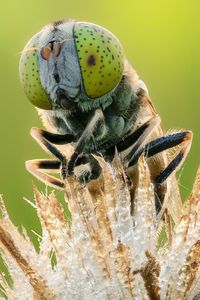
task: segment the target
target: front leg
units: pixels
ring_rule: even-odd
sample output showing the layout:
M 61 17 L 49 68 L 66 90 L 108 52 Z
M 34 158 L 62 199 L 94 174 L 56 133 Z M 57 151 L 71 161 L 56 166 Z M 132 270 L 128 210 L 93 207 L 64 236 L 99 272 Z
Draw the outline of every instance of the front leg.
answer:
M 65 155 L 62 154 L 57 147 L 55 147 L 52 143 L 56 144 L 61 145 L 73 142 L 76 140 L 75 136 L 68 134 L 63 135 L 51 133 L 42 129 L 36 128 L 31 128 L 31 135 L 44 150 L 56 157 L 56 160 L 31 160 L 26 162 L 26 167 L 29 172 L 42 181 L 46 183 L 51 186 L 58 188 L 64 188 L 64 183 L 60 180 L 45 173 L 54 170 L 59 171 L 61 166 L 61 171 L 62 177 L 67 177 L 65 176 L 66 168 L 66 164 L 67 164 Z
M 99 109 L 96 109 L 94 114 L 93 116 L 87 125 L 81 136 L 78 141 L 76 145 L 75 150 L 68 163 L 68 168 L 67 172 L 69 175 L 73 175 L 76 162 L 79 156 L 84 150 L 84 149 L 89 141 L 95 133 L 96 129 L 98 132 L 98 127 L 100 126 L 104 126 L 104 118 L 102 110 L 98 108 Z

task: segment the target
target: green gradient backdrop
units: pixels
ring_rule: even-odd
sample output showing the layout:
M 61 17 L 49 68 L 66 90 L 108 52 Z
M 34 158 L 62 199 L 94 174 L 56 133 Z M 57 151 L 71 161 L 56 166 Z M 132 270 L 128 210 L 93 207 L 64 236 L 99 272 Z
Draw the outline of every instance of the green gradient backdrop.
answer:
M 173 128 L 188 128 L 194 132 L 194 139 L 192 149 L 181 173 L 180 183 L 184 186 L 182 192 L 184 199 L 189 192 L 199 163 L 200 138 L 199 121 L 200 103 L 199 99 L 200 47 L 200 1 L 196 0 L 175 1 L 171 0 L 166 1 L 134 0 L 124 1 L 92 0 L 55 1 L 39 0 L 23 1 L 1 2 L 0 23 L 0 39 L 1 43 L 0 52 L 1 79 L 0 84 L 0 134 L 1 138 L 0 157 L 0 191 L 3 195 L 9 212 L 16 225 L 22 224 L 26 226 L 29 232 L 32 228 L 39 230 L 38 224 L 33 208 L 26 204 L 22 197 L 32 199 L 32 176 L 27 173 L 24 167 L 24 161 L 28 159 L 45 157 L 46 155 L 32 139 L 29 135 L 30 126 L 41 126 L 34 107 L 27 100 L 20 86 L 18 75 L 18 63 L 20 52 L 29 38 L 38 31 L 47 23 L 60 18 L 72 18 L 94 22 L 106 27 L 118 36 L 123 45 L 126 55 L 148 87 L 152 99 L 163 120 L 163 124 L 166 130 Z M 38 186 L 44 189 L 43 185 Z

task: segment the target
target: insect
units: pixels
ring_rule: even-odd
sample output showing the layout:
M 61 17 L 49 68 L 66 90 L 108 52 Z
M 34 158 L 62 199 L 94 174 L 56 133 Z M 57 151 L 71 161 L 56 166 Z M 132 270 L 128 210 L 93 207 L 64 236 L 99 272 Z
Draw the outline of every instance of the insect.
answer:
M 125 58 L 122 47 L 118 39 L 110 32 L 104 28 L 95 24 L 70 20 L 61 20 L 48 25 L 30 39 L 22 53 L 20 61 L 20 78 L 26 94 L 29 99 L 37 109 L 45 126 L 49 131 L 32 127 L 31 134 L 43 148 L 52 154 L 56 159 L 32 160 L 26 162 L 26 166 L 29 172 L 45 183 L 60 188 L 65 188 L 63 179 L 75 173 L 81 184 L 100 177 L 101 169 L 93 154 L 101 155 L 108 161 L 112 162 L 116 149 L 121 154 L 123 162 L 127 169 L 133 168 L 142 153 L 147 157 L 151 172 L 152 179 L 159 202 L 163 203 L 166 186 L 166 180 L 170 175 L 174 178 L 174 173 L 184 160 L 191 145 L 192 135 L 190 131 L 178 131 L 164 136 L 160 123 L 160 119 L 149 97 L 147 88 L 139 78 L 137 74 Z M 60 149 L 69 145 L 73 145 L 73 151 L 68 160 Z M 48 173 L 61 170 L 61 179 L 55 178 Z M 176 149 L 175 154 L 171 157 L 169 149 Z

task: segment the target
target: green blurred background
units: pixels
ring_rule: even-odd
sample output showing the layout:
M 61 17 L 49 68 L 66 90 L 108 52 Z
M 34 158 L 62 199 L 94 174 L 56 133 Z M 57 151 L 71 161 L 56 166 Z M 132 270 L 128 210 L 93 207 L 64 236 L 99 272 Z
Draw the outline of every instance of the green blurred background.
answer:
M 39 225 L 33 208 L 26 203 L 23 198 L 33 199 L 32 181 L 37 182 L 25 169 L 24 165 L 25 159 L 42 158 L 48 157 L 29 135 L 29 131 L 32 126 L 42 126 L 34 108 L 27 100 L 20 86 L 18 72 L 18 64 L 20 52 L 30 37 L 38 31 L 46 24 L 57 19 L 71 18 L 93 22 L 102 25 L 112 31 L 120 39 L 125 51 L 126 55 L 148 87 L 152 100 L 162 118 L 163 124 L 166 130 L 174 128 L 184 128 L 191 129 L 194 133 L 194 137 L 192 149 L 179 175 L 182 194 L 184 199 L 190 193 L 195 174 L 199 164 L 200 136 L 199 124 L 200 102 L 199 98 L 200 58 L 200 1 L 196 0 L 188 1 L 136 0 L 122 1 L 71 0 L 59 1 L 21 0 L 1 2 L 0 15 L 0 38 L 1 42 L 0 53 L 1 78 L 0 83 L 1 98 L 0 103 L 0 134 L 1 138 L 0 157 L 0 191 L 3 195 L 9 214 L 16 225 L 24 224 L 30 234 L 32 229 L 39 232 Z M 45 190 L 44 185 L 39 184 L 40 189 Z M 60 196 L 63 192 L 57 192 Z

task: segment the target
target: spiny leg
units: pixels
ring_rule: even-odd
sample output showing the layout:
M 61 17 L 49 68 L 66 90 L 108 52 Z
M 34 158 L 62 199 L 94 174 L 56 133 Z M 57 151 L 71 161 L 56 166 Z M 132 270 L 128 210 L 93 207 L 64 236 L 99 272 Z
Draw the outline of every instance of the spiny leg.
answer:
M 160 119 L 159 116 L 156 116 L 152 118 L 143 125 L 144 127 L 144 129 L 140 134 L 135 144 L 131 150 L 128 154 L 124 159 L 124 163 L 128 166 L 130 161 L 131 161 L 134 156 L 138 154 L 136 153 L 140 153 L 140 150 L 143 149 L 144 144 L 145 144 L 147 139 L 155 127 L 160 123 Z M 121 148 L 122 150 L 124 145 L 125 147 L 125 145 L 121 144 Z M 126 147 L 127 146 L 130 144 L 126 142 Z M 136 132 L 137 134 L 137 131 Z M 128 138 L 127 139 L 128 141 Z M 131 138 L 130 139 L 131 141 Z M 119 148 L 120 150 L 120 147 Z
M 153 156 L 163 151 L 179 145 L 184 144 L 183 146 L 179 152 L 163 171 L 158 174 L 154 180 L 156 185 L 157 184 L 162 184 L 172 172 L 176 170 L 183 162 L 188 152 L 191 145 L 192 137 L 192 132 L 188 131 L 182 131 L 184 132 L 179 132 L 158 138 L 152 141 L 146 145 L 141 149 L 134 155 L 129 163 L 129 167 L 135 165 L 137 162 L 141 154 L 144 152 L 144 155 L 148 158 Z
M 163 171 L 158 174 L 154 180 L 155 184 L 157 185 L 161 185 L 175 170 L 177 171 L 183 163 L 190 149 L 192 140 L 192 132 L 188 131 L 186 132 L 185 133 L 185 137 L 183 138 L 182 143 L 186 143 L 185 144 L 179 152 L 174 158 Z
M 117 152 L 121 152 L 127 149 L 137 142 L 138 142 L 138 139 L 143 135 L 147 137 L 148 135 L 151 131 L 157 124 L 160 120 L 158 117 L 159 116 L 154 116 L 154 117 L 150 119 L 142 125 L 136 130 L 134 132 L 127 136 L 121 141 L 117 143 L 113 146 L 107 147 L 109 145 L 105 144 L 107 143 L 103 144 L 102 148 L 107 149 L 104 154 L 105 156 L 113 158 L 115 153 L 115 148 L 119 151 Z M 150 128 L 151 130 L 148 129 L 153 122 L 153 127 Z
M 74 171 L 74 168 L 79 155 L 84 151 L 84 148 L 86 144 L 91 138 L 95 131 L 99 122 L 102 124 L 104 119 L 102 110 L 100 109 L 96 109 L 94 114 L 90 121 L 83 132 L 76 145 L 75 150 L 68 163 L 68 168 L 67 172 L 69 175 L 73 175 Z
M 154 117 L 150 119 L 132 133 L 124 138 L 123 140 L 117 143 L 113 146 L 111 146 L 107 148 L 108 145 L 106 143 L 101 147 L 106 149 L 106 151 L 104 153 L 104 157 L 105 157 L 110 161 L 112 161 L 114 157 L 115 153 L 116 148 L 118 152 L 121 152 L 127 149 L 133 145 L 139 140 L 139 144 L 138 142 L 137 147 L 138 148 L 142 147 L 143 144 L 141 140 L 138 139 L 142 136 L 144 141 L 145 136 L 147 138 L 148 136 L 156 125 L 160 122 L 160 118 L 158 116 L 154 116 Z M 144 150 L 144 148 L 142 148 L 139 153 L 140 153 L 138 157 L 139 157 Z
M 36 128 L 32 128 L 31 131 L 31 135 L 36 139 L 37 139 L 37 135 L 35 138 L 35 133 L 32 131 L 36 130 L 38 132 L 39 130 L 39 134 L 45 139 L 49 142 L 58 145 L 62 145 L 74 142 L 76 141 L 76 137 L 74 135 L 70 134 L 58 134 L 52 133 L 48 131 L 42 129 Z
M 50 170 L 59 170 L 61 164 L 65 166 L 62 170 L 66 170 L 66 158 L 57 148 L 50 143 L 60 144 L 64 144 L 69 143 L 75 140 L 74 136 L 69 134 L 63 135 L 51 133 L 42 129 L 36 128 L 32 128 L 31 130 L 31 134 L 34 139 L 40 144 L 43 149 L 51 154 L 52 154 L 58 159 L 56 160 L 31 160 L 26 162 L 26 166 L 27 170 L 42 181 L 59 188 L 63 188 L 63 182 L 47 174 L 46 175 L 44 171 L 40 171 L 43 169 L 47 171 L 47 169 Z
M 94 115 L 89 123 L 86 127 L 83 133 L 78 141 L 77 146 L 74 153 L 71 158 L 69 162 L 69 167 L 67 167 L 66 157 L 51 143 L 57 144 L 61 144 L 59 145 L 70 143 L 76 141 L 76 137 L 70 134 L 63 135 L 51 133 L 42 129 L 36 128 L 31 128 L 31 134 L 36 141 L 40 144 L 43 149 L 53 155 L 58 159 L 57 161 L 49 160 L 32 160 L 26 162 L 26 166 L 27 170 L 42 181 L 44 182 L 48 182 L 48 184 L 56 187 L 63 188 L 64 184 L 62 181 L 47 174 L 43 171 L 43 169 L 47 171 L 47 169 L 52 170 L 52 169 L 57 170 L 61 167 L 61 174 L 63 179 L 65 179 L 67 174 L 67 170 L 71 168 L 73 173 L 76 162 L 79 155 L 83 150 L 85 145 L 88 140 L 92 135 L 99 121 L 103 119 L 103 114 L 101 109 L 97 109 Z M 86 158 L 82 157 L 82 164 L 85 159 Z M 81 159 L 77 161 L 80 164 Z
M 154 128 L 160 123 L 160 119 L 158 115 L 155 116 L 151 118 L 131 134 L 127 136 L 124 140 L 119 142 L 116 146 L 118 151 L 120 152 L 126 150 L 137 142 L 138 142 L 139 138 L 143 135 L 143 140 L 145 140 Z
M 46 173 L 59 173 L 61 165 L 61 163 L 59 160 L 49 159 L 36 159 L 32 160 L 26 161 L 26 168 L 30 173 L 41 181 L 50 186 L 60 189 L 64 189 L 64 182 L 61 180 Z M 84 165 L 85 164 L 89 163 L 89 161 L 88 156 L 86 156 L 82 155 L 82 156 L 78 158 L 76 162 L 76 166 Z M 93 165 L 98 162 L 93 158 L 94 161 L 91 167 L 95 167 L 95 171 L 99 169 Z M 97 174 L 93 172 L 93 174 L 92 174 L 94 178 L 90 178 L 92 179 L 97 178 L 99 174 L 97 172 Z M 84 183 L 84 179 L 80 182 Z M 83 177 L 83 174 L 80 175 Z
M 191 145 L 192 139 L 192 132 L 188 131 L 182 131 L 184 132 L 179 132 L 158 138 L 149 143 L 142 149 L 141 149 L 131 161 L 129 167 L 136 164 L 140 155 L 144 152 L 145 156 L 148 158 L 153 156 L 163 151 L 174 147 L 182 144 L 182 148 L 178 153 L 164 169 L 158 174 L 153 178 L 154 186 L 155 186 L 156 208 L 157 212 L 160 212 L 163 204 L 164 198 L 163 191 L 166 189 L 165 184 L 167 178 L 181 166 L 185 159 L 189 151 Z
M 32 160 L 26 161 L 26 169 L 33 175 L 41 181 L 53 187 L 60 188 L 58 189 L 63 189 L 64 187 L 64 182 L 46 173 L 47 172 L 52 172 L 59 171 L 60 169 L 61 162 L 58 160 L 50 160 L 34 159 L 36 160 Z

